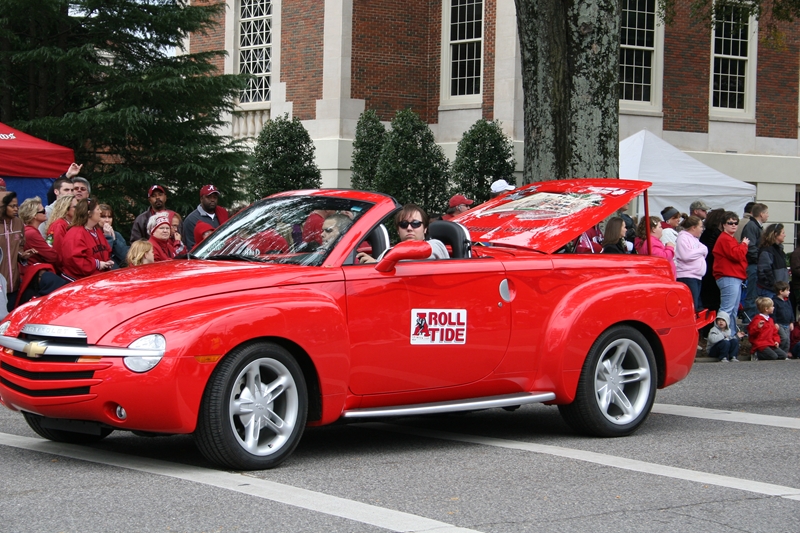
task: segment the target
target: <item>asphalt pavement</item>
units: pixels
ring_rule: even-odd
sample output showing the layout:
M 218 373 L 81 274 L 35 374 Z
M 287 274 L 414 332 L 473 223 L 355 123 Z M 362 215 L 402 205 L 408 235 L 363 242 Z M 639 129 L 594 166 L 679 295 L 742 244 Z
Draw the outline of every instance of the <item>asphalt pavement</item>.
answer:
M 21 532 L 167 531 L 172 532 L 260 532 L 264 531 L 337 532 L 414 531 L 443 533 L 548 532 L 797 532 L 800 525 L 800 362 L 698 363 L 685 381 L 658 392 L 654 412 L 636 434 L 619 440 L 578 437 L 562 421 L 555 406 L 532 405 L 511 412 L 499 409 L 441 416 L 419 417 L 308 429 L 292 458 L 274 470 L 242 473 L 214 469 L 196 450 L 191 436 L 145 438 L 119 431 L 91 448 L 54 443 L 37 438 L 19 414 L 0 408 L 0 531 Z

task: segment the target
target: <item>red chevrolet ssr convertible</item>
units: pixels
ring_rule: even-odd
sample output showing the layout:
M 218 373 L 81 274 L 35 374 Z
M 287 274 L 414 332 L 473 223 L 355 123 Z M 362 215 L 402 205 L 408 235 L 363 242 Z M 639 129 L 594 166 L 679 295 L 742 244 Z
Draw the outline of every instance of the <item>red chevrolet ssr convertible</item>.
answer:
M 657 391 L 687 376 L 696 352 L 698 323 L 688 287 L 675 281 L 666 260 L 645 255 L 575 254 L 575 243 L 584 232 L 645 191 L 649 183 L 611 179 L 542 182 L 523 187 L 478 206 L 449 222 L 431 222 L 427 235 L 445 244 L 451 258 L 430 260 L 432 246 L 426 241 L 399 242 L 393 216 L 401 208 L 393 198 L 376 193 L 347 190 L 312 190 L 281 193 L 254 203 L 212 233 L 187 259 L 123 269 L 86 278 L 18 308 L 0 324 L 0 402 L 21 413 L 34 431 L 49 440 L 84 443 L 100 440 L 116 429 L 156 434 L 193 434 L 200 450 L 213 463 L 235 469 L 263 469 L 278 465 L 294 451 L 306 427 L 374 417 L 404 416 L 517 406 L 538 402 L 556 405 L 572 429 L 589 435 L 609 437 L 629 435 L 645 421 Z M 332 214 L 338 222 L 335 239 L 308 232 Z M 362 251 L 378 261 L 365 265 L 355 258 Z

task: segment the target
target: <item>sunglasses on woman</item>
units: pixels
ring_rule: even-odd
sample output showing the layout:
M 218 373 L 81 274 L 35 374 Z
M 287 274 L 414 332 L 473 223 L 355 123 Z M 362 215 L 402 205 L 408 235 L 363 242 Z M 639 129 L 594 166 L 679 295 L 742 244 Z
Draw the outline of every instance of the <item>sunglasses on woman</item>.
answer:
M 398 222 L 398 226 L 402 229 L 407 229 L 410 225 L 413 229 L 417 229 L 422 226 L 422 222 L 418 220 L 408 221 L 405 220 Z

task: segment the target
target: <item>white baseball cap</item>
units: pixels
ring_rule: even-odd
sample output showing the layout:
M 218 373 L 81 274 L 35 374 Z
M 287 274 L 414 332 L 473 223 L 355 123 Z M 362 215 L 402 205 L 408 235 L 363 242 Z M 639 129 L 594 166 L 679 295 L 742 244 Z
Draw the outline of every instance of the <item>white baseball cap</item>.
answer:
M 499 193 L 505 191 L 510 191 L 515 189 L 517 187 L 510 185 L 505 179 L 501 179 L 496 181 L 491 184 L 491 193 Z

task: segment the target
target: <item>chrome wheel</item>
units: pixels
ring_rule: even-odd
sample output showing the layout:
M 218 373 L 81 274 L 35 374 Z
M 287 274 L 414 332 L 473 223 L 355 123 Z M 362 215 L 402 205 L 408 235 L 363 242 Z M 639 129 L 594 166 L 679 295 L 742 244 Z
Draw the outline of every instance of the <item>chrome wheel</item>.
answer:
M 207 459 L 220 465 L 239 470 L 254 470 L 272 468 L 278 465 L 291 454 L 299 442 L 304 430 L 307 416 L 308 396 L 304 374 L 295 358 L 282 347 L 272 343 L 258 342 L 239 347 L 224 357 L 214 371 L 205 390 L 194 436 L 199 449 Z
M 648 405 L 651 377 L 650 366 L 646 355 L 641 346 L 632 340 L 623 338 L 610 343 L 603 352 L 599 359 L 594 373 L 595 397 L 600 410 L 607 420 L 614 424 L 622 425 L 627 424 L 636 419 Z
M 616 437 L 628 435 L 636 430 L 648 416 L 654 402 L 657 382 L 655 357 L 649 343 L 642 333 L 629 325 L 612 327 L 599 336 L 591 348 L 584 362 L 574 400 L 571 404 L 559 405 L 559 411 L 566 422 L 576 431 L 593 436 Z
M 297 387 L 290 371 L 279 361 L 269 358 L 261 358 L 248 364 L 235 379 L 229 401 L 230 424 L 239 443 L 248 453 L 259 456 L 273 455 L 284 446 L 293 432 L 298 422 L 299 403 Z

